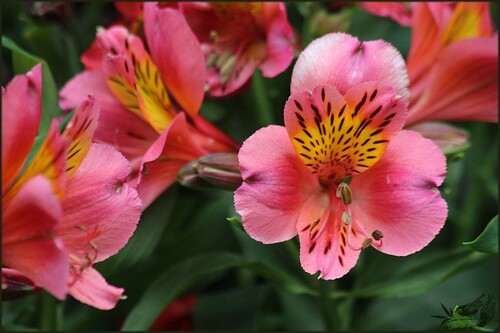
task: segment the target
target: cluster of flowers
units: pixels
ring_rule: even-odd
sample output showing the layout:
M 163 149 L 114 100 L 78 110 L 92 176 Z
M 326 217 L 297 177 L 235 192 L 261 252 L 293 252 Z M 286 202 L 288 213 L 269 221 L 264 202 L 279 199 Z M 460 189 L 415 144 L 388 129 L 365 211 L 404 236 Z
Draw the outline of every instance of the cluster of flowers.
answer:
M 368 10 L 378 15 L 389 16 L 412 29 L 410 53 L 406 61 L 393 46 L 382 40 L 363 42 L 345 33 L 330 33 L 312 42 L 300 54 L 291 75 L 290 96 L 284 105 L 284 126 L 271 125 L 259 130 L 241 144 L 198 115 L 205 96 L 223 98 L 244 91 L 257 67 L 265 77 L 274 77 L 289 67 L 300 48 L 299 39 L 288 22 L 284 3 L 116 3 L 124 21 L 99 31 L 94 42 L 81 59 L 86 69 L 68 82 L 60 92 L 59 104 L 64 111 L 76 110 L 64 129 L 56 118 L 37 152 L 31 153 L 41 118 L 41 65 L 35 66 L 28 74 L 16 76 L 2 92 L 2 273 L 3 289 L 13 285 L 12 281 L 30 281 L 63 300 L 69 292 L 77 300 L 100 309 L 112 309 L 123 295 L 123 289 L 109 285 L 92 265 L 117 253 L 133 234 L 143 210 L 180 177 L 182 182 L 202 180 L 235 190 L 234 205 L 249 236 L 263 243 L 277 243 L 299 236 L 301 264 L 305 271 L 327 280 L 341 277 L 355 265 L 362 249 L 371 246 L 387 254 L 402 256 L 421 250 L 437 235 L 447 218 L 447 206 L 438 189 L 446 175 L 445 151 L 461 131 L 437 120 L 498 121 L 498 39 L 489 15 L 489 3 L 426 3 L 362 4 Z M 195 172 L 186 171 L 186 166 L 196 168 Z

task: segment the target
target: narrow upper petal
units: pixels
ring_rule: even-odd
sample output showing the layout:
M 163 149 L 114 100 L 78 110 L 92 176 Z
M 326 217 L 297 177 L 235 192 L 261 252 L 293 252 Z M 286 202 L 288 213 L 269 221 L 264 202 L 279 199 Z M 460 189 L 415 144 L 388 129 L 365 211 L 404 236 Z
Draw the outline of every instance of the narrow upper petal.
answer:
M 98 271 L 93 268 L 87 268 L 82 273 L 72 277 L 75 279 L 70 288 L 70 294 L 75 298 L 81 302 L 101 310 L 108 310 L 113 309 L 122 297 L 124 290 L 123 288 L 119 288 L 108 284 Z
M 365 173 L 353 178 L 349 185 L 353 194 L 353 199 L 351 207 L 353 216 L 364 228 L 367 236 L 377 230 L 383 234 L 380 245 L 373 245 L 380 251 L 388 254 L 402 256 L 410 254 L 420 250 L 428 244 L 439 232 L 443 226 L 447 216 L 447 205 L 437 188 L 443 181 L 446 173 L 446 160 L 439 147 L 430 140 L 424 138 L 416 132 L 404 130 L 391 141 L 384 155 L 380 161 Z
M 144 3 L 145 33 L 152 56 L 170 93 L 186 112 L 191 115 L 197 114 L 203 99 L 206 74 L 204 57 L 199 43 L 181 13 L 171 8 L 159 8 L 156 3 Z
M 99 113 L 99 109 L 93 97 L 90 97 L 82 103 L 64 129 L 63 136 L 69 140 L 66 155 L 66 175 L 70 176 L 77 170 L 90 148 L 95 130 L 97 126 Z
M 424 84 L 412 87 L 412 92 L 419 96 L 410 107 L 410 111 L 407 122 L 409 124 L 424 120 L 444 120 L 465 121 L 470 120 L 494 122 L 498 122 L 498 36 L 489 38 L 479 38 L 462 40 L 449 45 L 439 56 L 434 63 Z
M 100 109 L 99 124 L 94 135 L 94 141 L 108 144 L 114 146 L 128 158 L 132 158 L 135 156 L 142 156 L 152 143 L 158 137 L 158 133 L 145 121 L 122 105 L 109 89 L 106 83 L 104 75 L 101 70 L 85 71 L 77 75 L 68 82 L 66 84 L 60 92 L 60 105 L 63 109 L 68 110 L 78 106 L 87 99 L 89 94 L 93 96 Z
M 245 141 L 238 155 L 243 183 L 235 192 L 234 201 L 236 210 L 242 217 L 243 226 L 249 235 L 253 238 L 264 243 L 274 243 L 288 240 L 297 234 L 296 228 L 300 212 L 303 205 L 312 194 L 322 190 L 317 179 L 308 169 L 299 158 L 290 142 L 285 128 L 280 126 L 269 126 L 259 130 Z
M 332 85 L 342 94 L 346 93 L 348 89 L 360 83 L 368 81 L 377 81 L 388 86 L 393 87 L 402 100 L 408 103 L 409 99 L 408 82 L 405 63 L 399 51 L 387 42 L 381 40 L 365 42 L 361 42 L 356 38 L 343 33 L 331 33 L 315 40 L 309 44 L 299 57 L 293 70 L 291 82 L 291 94 L 306 91 L 312 91 L 317 85 Z
M 61 241 L 55 234 L 55 230 L 62 220 L 62 211 L 61 206 L 52 189 L 49 181 L 42 176 L 36 176 L 25 183 L 17 194 L 7 206 L 2 205 L 2 264 L 15 269 L 21 272 L 38 285 L 46 289 L 59 299 L 64 299 L 68 289 L 67 282 L 69 274 L 69 266 L 68 259 Z
M 117 253 L 129 240 L 136 228 L 141 212 L 142 205 L 136 191 L 125 183 L 130 171 L 130 166 L 127 160 L 112 147 L 99 144 L 92 144 L 84 160 L 76 172 L 69 178 L 67 186 L 67 193 L 63 201 L 64 220 L 57 232 L 62 239 L 69 253 L 83 261 L 90 259 L 94 262 L 99 262 Z
M 35 66 L 32 70 L 25 75 L 18 75 L 8 84 L 6 90 L 2 89 L 2 193 L 10 186 L 20 171 L 32 147 L 37 134 L 41 115 L 41 64 Z
M 322 85 L 316 87 L 310 92 L 305 91 L 293 94 L 285 104 L 285 124 L 291 141 L 297 153 L 306 166 L 324 182 L 337 181 L 362 172 L 369 168 L 380 159 L 390 139 L 400 131 L 404 124 L 406 113 L 406 107 L 395 93 L 394 89 L 373 81 L 358 84 L 349 89 L 343 97 L 334 86 Z

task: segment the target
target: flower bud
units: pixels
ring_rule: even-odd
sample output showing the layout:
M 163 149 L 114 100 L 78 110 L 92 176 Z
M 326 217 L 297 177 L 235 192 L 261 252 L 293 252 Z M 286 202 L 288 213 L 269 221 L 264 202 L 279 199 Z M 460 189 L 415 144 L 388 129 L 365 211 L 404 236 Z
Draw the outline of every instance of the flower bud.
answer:
M 35 285 L 33 281 L 24 276 L 19 272 L 13 269 L 6 268 L 2 268 L 2 294 L 3 300 L 11 300 L 15 299 L 32 294 L 40 292 L 41 288 Z
M 192 161 L 186 164 L 180 171 L 178 177 L 178 181 L 185 186 L 200 189 L 208 189 L 216 187 L 232 190 L 234 190 L 240 186 L 242 182 L 237 156 L 235 153 L 215 153 L 204 156 L 197 160 Z

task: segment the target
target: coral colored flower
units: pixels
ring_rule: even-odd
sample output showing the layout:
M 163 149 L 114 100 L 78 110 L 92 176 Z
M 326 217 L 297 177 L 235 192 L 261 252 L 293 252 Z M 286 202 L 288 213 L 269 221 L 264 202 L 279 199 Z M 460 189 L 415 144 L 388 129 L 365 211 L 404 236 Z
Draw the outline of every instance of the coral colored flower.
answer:
M 366 10 L 371 13 L 376 15 L 385 17 L 389 17 L 403 26 L 410 26 L 412 19 L 412 10 L 410 2 L 361 2 L 360 5 Z
M 233 140 L 198 115 L 204 95 L 205 67 L 200 46 L 183 17 L 177 10 L 170 8 L 160 8 L 154 3 L 144 3 L 144 27 L 150 53 L 146 49 L 140 38 L 131 34 L 123 27 L 117 26 L 98 32 L 96 40 L 91 47 L 81 58 L 87 70 L 69 81 L 60 93 L 60 104 L 63 109 L 75 108 L 90 92 L 99 101 L 101 108 L 100 122 L 95 134 L 95 141 L 112 145 L 125 155 L 133 165 L 137 176 L 130 183 L 136 185 L 145 208 L 174 181 L 181 167 L 191 160 L 212 152 L 236 151 L 239 145 Z
M 3 129 L 2 140 L 3 159 L 2 200 L 2 264 L 16 270 L 60 299 L 64 299 L 67 293 L 84 303 L 100 309 L 112 309 L 123 295 L 123 289 L 108 285 L 102 276 L 92 267 L 95 262 L 101 261 L 118 252 L 127 242 L 135 230 L 141 211 L 141 203 L 136 191 L 124 183 L 131 169 L 128 162 L 120 153 L 110 147 L 92 143 L 92 137 L 97 124 L 98 110 L 93 99 L 89 98 L 78 108 L 62 134 L 59 133 L 57 120 L 53 122 L 48 135 L 28 165 L 24 166 L 38 129 L 41 110 L 41 70 L 39 65 L 25 76 L 18 76 L 9 84 L 3 95 L 2 116 Z
M 343 276 L 355 265 L 362 249 L 370 245 L 384 253 L 401 256 L 416 252 L 428 244 L 443 226 L 447 213 L 447 207 L 437 188 L 442 182 L 446 173 L 445 157 L 439 148 L 431 141 L 412 131 L 401 130 L 405 120 L 408 101 L 407 82 L 403 59 L 393 47 L 383 41 L 361 42 L 350 36 L 338 33 L 325 36 L 312 42 L 299 57 L 293 72 L 291 86 L 292 94 L 286 103 L 284 112 L 285 126 L 270 126 L 259 130 L 244 142 L 238 156 L 244 183 L 235 193 L 235 208 L 241 214 L 244 227 L 251 237 L 264 243 L 282 242 L 299 234 L 301 264 L 305 271 L 313 274 L 319 271 L 323 279 L 334 279 Z
M 207 3 L 197 2 L 180 2 L 179 7 L 202 46 L 207 68 L 207 84 L 208 94 L 212 96 L 225 96 L 238 90 L 248 82 L 256 68 L 261 68 L 264 77 L 274 77 L 287 69 L 294 57 L 294 52 L 298 45 L 297 37 L 287 19 L 286 9 L 284 3 L 278 2 L 226 2 L 222 3 L 214 2 Z
M 498 37 L 490 17 L 489 3 L 484 2 L 436 3 L 413 3 L 412 39 L 407 64 L 412 96 L 407 125 L 430 120 L 479 121 L 498 122 Z

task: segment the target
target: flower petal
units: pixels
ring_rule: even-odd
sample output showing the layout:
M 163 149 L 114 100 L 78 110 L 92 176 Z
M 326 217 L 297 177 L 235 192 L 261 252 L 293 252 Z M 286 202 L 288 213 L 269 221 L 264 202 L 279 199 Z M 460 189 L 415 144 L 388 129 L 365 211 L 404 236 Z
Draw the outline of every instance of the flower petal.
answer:
M 189 126 L 184 113 L 179 113 L 173 120 L 167 130 L 161 134 L 144 155 L 141 165 L 141 175 L 137 189 L 145 207 L 146 207 L 174 182 L 180 169 L 188 162 L 204 155 L 208 152 L 200 146 L 196 139 L 193 127 Z
M 87 268 L 82 273 L 77 276 L 75 281 L 70 288 L 70 294 L 76 299 L 83 303 L 101 310 L 108 310 L 113 309 L 122 297 L 124 290 L 123 288 L 118 288 L 108 284 L 98 271 L 93 268 Z
M 2 193 L 4 193 L 21 170 L 30 150 L 32 147 L 37 134 L 41 115 L 41 65 L 36 65 L 32 70 L 25 75 L 18 75 L 7 85 L 7 89 L 2 89 Z
M 465 121 L 470 120 L 494 122 L 498 122 L 498 37 L 461 40 L 447 47 L 434 62 L 432 70 L 428 74 L 425 83 L 413 88 L 412 92 L 419 96 L 411 107 L 407 122 L 409 124 L 424 120 L 444 120 Z
M 353 201 L 351 206 L 353 217 L 363 225 L 365 232 L 369 235 L 377 229 L 383 234 L 382 245 L 372 245 L 382 252 L 393 255 L 404 256 L 420 250 L 428 244 L 438 233 L 443 226 L 447 215 L 447 205 L 437 188 L 443 181 L 446 173 L 446 160 L 439 147 L 430 140 L 422 137 L 417 132 L 405 130 L 392 139 L 384 155 L 380 161 L 365 173 L 353 178 L 349 185 L 353 194 Z
M 61 241 L 53 233 L 62 220 L 62 211 L 61 206 L 54 194 L 49 181 L 41 175 L 28 180 L 13 199 L 8 206 L 1 205 L 3 209 L 2 218 L 2 264 L 15 269 L 19 271 L 38 285 L 46 289 L 59 299 L 64 299 L 67 292 L 67 281 L 69 274 L 69 266 L 68 259 Z
M 284 127 L 278 126 L 269 126 L 259 130 L 245 141 L 238 155 L 243 182 L 241 186 L 235 192 L 234 201 L 236 210 L 242 217 L 243 227 L 252 238 L 264 243 L 274 243 L 288 240 L 297 234 L 296 227 L 301 207 L 314 192 L 322 191 L 317 179 L 304 165 L 295 152 Z
M 333 200 L 328 198 L 327 193 L 319 193 L 309 198 L 309 199 L 303 206 L 298 220 L 297 229 L 299 234 L 300 246 L 300 258 L 301 264 L 305 271 L 311 274 L 314 274 L 319 271 L 321 278 L 328 280 L 342 277 L 354 267 L 360 254 L 360 250 L 353 250 L 349 244 L 354 242 L 361 243 L 360 239 L 361 233 L 357 233 L 356 237 L 349 235 L 348 226 L 341 222 L 340 200 L 336 198 Z
M 112 147 L 99 144 L 92 144 L 87 155 L 77 171 L 69 178 L 67 186 L 67 194 L 63 201 L 64 221 L 57 231 L 61 237 L 69 253 L 83 261 L 87 260 L 89 254 L 94 262 L 99 262 L 115 254 L 126 244 L 136 228 L 141 212 L 141 203 L 136 191 L 125 183 L 130 171 L 130 167 L 128 161 Z
M 381 40 L 365 42 L 361 42 L 356 38 L 343 33 L 331 33 L 315 40 L 309 44 L 299 57 L 293 70 L 291 82 L 291 94 L 306 91 L 312 91 L 317 85 L 332 85 L 342 94 L 355 85 L 368 81 L 376 81 L 394 88 L 397 94 L 401 96 L 402 103 L 408 103 L 409 99 L 408 82 L 405 63 L 400 53 L 390 44 Z
M 114 146 L 128 158 L 131 159 L 138 156 L 142 156 L 154 140 L 158 137 L 158 133 L 146 122 L 131 111 L 126 109 L 115 97 L 107 86 L 103 73 L 99 70 L 87 71 L 77 75 L 64 86 L 60 93 L 60 104 L 63 109 L 67 110 L 76 107 L 88 98 L 89 94 L 95 97 L 96 102 L 100 108 L 99 123 L 94 135 L 94 141 L 104 143 Z
M 403 2 L 361 2 L 360 4 L 364 9 L 373 14 L 378 15 L 384 17 L 389 17 L 403 26 L 410 26 L 412 21 L 412 16 L 411 3 Z
M 262 71 L 264 77 L 274 77 L 286 70 L 293 60 L 298 37 L 295 34 L 293 29 L 288 21 L 285 4 L 281 2 L 263 2 L 265 28 L 267 33 L 266 40 L 266 57 L 259 67 Z
M 66 180 L 66 142 L 59 132 L 58 124 L 58 120 L 53 120 L 47 136 L 28 166 L 7 193 L 3 194 L 2 202 L 8 202 L 20 189 L 27 181 L 36 176 L 41 174 L 51 181 L 52 187 L 57 197 L 60 198 L 64 195 Z
M 323 181 L 339 181 L 348 176 L 360 173 L 369 168 L 379 160 L 389 141 L 402 127 L 405 120 L 406 107 L 395 95 L 395 91 L 390 87 L 372 81 L 356 85 L 348 90 L 344 98 L 336 88 L 328 85 L 315 87 L 312 93 L 305 91 L 293 94 L 285 104 L 285 123 L 288 133 L 296 151 L 307 167 Z
M 71 176 L 78 168 L 85 157 L 91 145 L 95 129 L 96 129 L 99 115 L 99 110 L 93 97 L 89 97 L 75 112 L 75 113 L 63 132 L 63 136 L 69 139 L 68 148 L 66 154 L 66 175 Z
M 87 70 L 98 69 L 102 67 L 102 62 L 108 54 L 121 54 L 125 52 L 125 41 L 129 33 L 125 27 L 121 26 L 114 26 L 107 29 L 98 28 L 96 38 L 88 50 L 82 55 L 81 60 Z
M 145 33 L 152 56 L 170 93 L 187 113 L 193 116 L 198 113 L 203 99 L 206 74 L 204 58 L 200 44 L 190 29 L 185 19 L 177 10 L 170 8 L 158 8 L 157 3 L 144 3 Z

